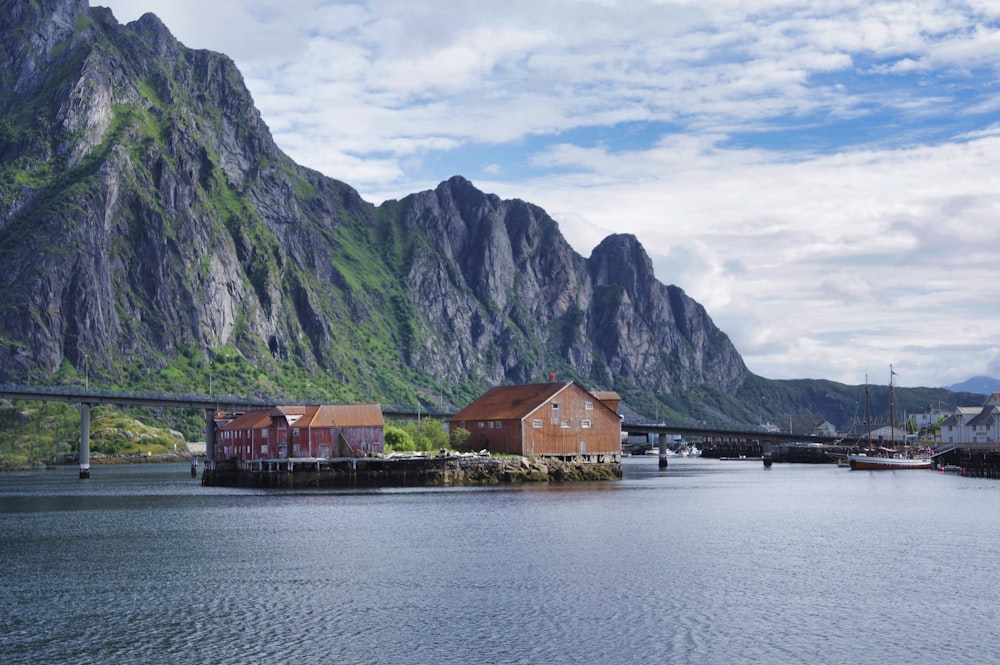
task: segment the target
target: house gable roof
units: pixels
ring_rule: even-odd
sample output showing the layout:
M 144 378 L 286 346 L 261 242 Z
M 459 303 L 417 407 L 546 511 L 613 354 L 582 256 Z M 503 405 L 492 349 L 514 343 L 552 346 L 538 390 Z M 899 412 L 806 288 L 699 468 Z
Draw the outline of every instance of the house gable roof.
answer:
M 1000 407 L 990 405 L 986 405 L 982 410 L 980 414 L 970 420 L 967 424 L 970 426 L 977 426 L 984 425 L 991 426 L 1000 413 Z
M 269 410 L 257 410 L 243 413 L 238 415 L 230 421 L 220 428 L 220 430 L 235 430 L 264 429 L 270 427 L 271 423 L 271 415 Z
M 384 427 L 384 419 L 380 404 L 376 403 L 368 404 L 327 404 L 308 407 L 302 418 L 297 424 L 301 427 Z
M 333 404 L 298 406 L 278 406 L 268 410 L 251 411 L 239 415 L 220 429 L 225 430 L 264 429 L 271 427 L 274 417 L 284 417 L 289 424 L 298 427 L 356 427 L 361 426 L 384 427 L 384 419 L 380 404 Z
M 561 393 L 574 386 L 583 393 L 593 398 L 596 408 L 605 409 L 617 417 L 616 411 L 603 400 L 572 381 L 493 387 L 476 400 L 450 418 L 450 422 L 463 421 L 492 420 L 522 420 Z
M 497 386 L 490 389 L 480 397 L 450 418 L 451 421 L 500 420 L 520 420 L 551 399 L 572 384 L 572 381 L 506 386 Z

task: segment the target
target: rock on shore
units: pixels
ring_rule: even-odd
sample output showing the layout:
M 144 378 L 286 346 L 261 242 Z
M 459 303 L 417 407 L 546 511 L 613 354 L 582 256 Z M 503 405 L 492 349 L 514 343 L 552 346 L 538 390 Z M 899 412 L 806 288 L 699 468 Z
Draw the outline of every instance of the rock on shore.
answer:
M 241 465 L 231 462 L 219 462 L 203 473 L 202 484 L 214 486 L 268 487 L 397 487 L 414 486 L 437 487 L 512 484 L 531 482 L 559 482 L 617 480 L 622 477 L 620 461 L 614 459 L 598 462 L 569 461 L 551 458 L 464 456 L 442 456 L 438 457 L 373 458 L 322 460 L 281 460 Z

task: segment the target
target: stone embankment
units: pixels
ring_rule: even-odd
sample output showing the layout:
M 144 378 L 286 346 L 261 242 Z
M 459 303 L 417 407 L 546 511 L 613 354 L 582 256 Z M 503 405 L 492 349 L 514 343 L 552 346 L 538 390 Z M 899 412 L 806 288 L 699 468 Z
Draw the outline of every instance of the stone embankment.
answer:
M 615 480 L 622 478 L 620 459 L 609 457 L 604 461 L 583 461 L 541 457 L 442 456 L 438 457 L 360 458 L 321 460 L 277 460 L 243 463 L 217 462 L 203 472 L 202 484 L 212 486 L 296 488 L 301 487 L 402 487 L 411 486 L 434 487 L 511 484 L 535 482 L 557 482 Z

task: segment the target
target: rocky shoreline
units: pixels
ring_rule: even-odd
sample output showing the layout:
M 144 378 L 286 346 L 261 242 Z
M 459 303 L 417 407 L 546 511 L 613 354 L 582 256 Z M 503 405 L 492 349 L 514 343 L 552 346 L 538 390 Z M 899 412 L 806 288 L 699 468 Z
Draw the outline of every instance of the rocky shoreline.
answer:
M 279 460 L 242 464 L 231 462 L 217 462 L 203 473 L 202 484 L 209 486 L 293 488 L 304 487 L 348 488 L 353 487 L 405 487 L 410 486 L 433 487 L 490 485 L 544 482 L 566 482 L 620 480 L 622 476 L 620 459 L 609 457 L 606 461 L 590 462 L 544 457 L 441 456 L 433 457 L 360 458 L 328 460 Z

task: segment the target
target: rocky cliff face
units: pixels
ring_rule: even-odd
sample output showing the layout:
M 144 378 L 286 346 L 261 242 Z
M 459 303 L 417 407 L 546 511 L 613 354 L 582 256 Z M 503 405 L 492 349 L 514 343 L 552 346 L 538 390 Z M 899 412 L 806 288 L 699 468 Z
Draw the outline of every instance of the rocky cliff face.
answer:
M 617 235 L 606 238 L 587 260 L 572 250 L 561 235 L 556 224 L 542 209 L 520 201 L 504 201 L 482 193 L 457 176 L 432 191 L 414 195 L 402 202 L 399 217 L 402 227 L 420 232 L 428 241 L 414 258 L 407 275 L 410 301 L 420 303 L 429 324 L 429 344 L 414 352 L 420 363 L 450 360 L 441 370 L 452 381 L 482 369 L 491 383 L 539 380 L 548 368 L 568 370 L 589 385 L 623 388 L 635 384 L 650 392 L 669 393 L 708 383 L 723 391 L 735 392 L 748 372 L 728 338 L 716 328 L 704 309 L 676 287 L 666 287 L 655 279 L 649 257 L 633 235 Z M 448 358 L 452 348 L 460 352 Z
M 617 389 L 636 404 L 706 385 L 727 395 L 737 392 L 749 374 L 735 349 L 700 306 L 679 290 L 656 282 L 648 256 L 633 236 L 609 236 L 587 260 L 569 247 L 552 218 L 535 205 L 486 195 L 458 176 L 431 190 L 375 207 L 361 200 L 353 188 L 292 163 L 275 145 L 233 63 L 222 54 L 186 49 L 151 13 L 126 26 L 84 0 L 0 1 L 11 26 L 3 28 L 0 88 L 0 294 L 0 381 L 63 379 L 77 370 L 119 385 L 160 390 L 201 389 L 205 370 L 229 390 L 343 399 L 370 398 L 451 408 L 497 383 L 544 380 L 551 370 L 595 389 Z

